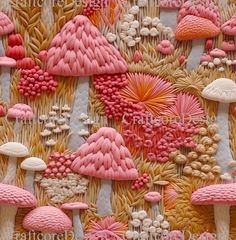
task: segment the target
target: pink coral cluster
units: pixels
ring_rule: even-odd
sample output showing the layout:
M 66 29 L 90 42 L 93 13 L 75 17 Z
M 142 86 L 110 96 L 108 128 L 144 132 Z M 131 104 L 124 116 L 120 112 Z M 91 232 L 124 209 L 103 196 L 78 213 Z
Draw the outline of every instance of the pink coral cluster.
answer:
M 134 190 L 138 190 L 145 186 L 150 180 L 150 176 L 149 178 L 148 174 L 144 173 L 144 174 L 136 179 L 133 183 L 131 188 Z
M 86 3 L 85 7 L 83 9 L 83 14 L 87 16 L 89 16 L 93 14 L 95 12 L 101 9 L 106 7 L 108 4 L 108 0 L 87 0 Z
M 68 174 L 72 172 L 71 167 L 72 162 L 73 162 L 76 157 L 76 155 L 75 153 L 69 154 L 67 154 L 56 152 L 49 157 L 49 161 L 46 171 L 45 169 L 44 177 L 49 178 L 57 178 L 66 177 L 67 175 Z
M 126 74 L 116 74 L 114 75 L 98 75 L 94 77 L 94 82 L 93 82 L 98 93 L 98 98 L 102 100 L 105 105 L 105 112 L 107 117 L 110 118 L 118 118 L 118 119 L 122 118 L 123 114 L 127 112 L 127 118 L 133 114 L 142 111 L 143 107 L 137 104 L 130 102 L 122 97 L 119 90 L 124 87 L 127 86 L 128 82 Z
M 33 69 L 23 70 L 21 72 L 21 76 L 20 80 L 18 84 L 18 89 L 20 93 L 26 97 L 36 97 L 40 96 L 43 92 L 55 92 L 58 85 L 58 82 L 54 79 L 55 78 L 48 73 L 49 72 L 44 72 L 39 66 L 35 66 Z

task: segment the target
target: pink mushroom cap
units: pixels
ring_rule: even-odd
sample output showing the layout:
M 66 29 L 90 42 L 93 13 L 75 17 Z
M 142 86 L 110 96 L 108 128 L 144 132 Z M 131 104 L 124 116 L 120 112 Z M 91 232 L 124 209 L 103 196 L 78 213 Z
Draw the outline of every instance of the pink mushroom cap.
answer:
M 77 158 L 73 162 L 71 166 L 72 170 L 82 175 L 86 175 L 96 177 L 102 179 L 122 181 L 123 180 L 134 180 L 138 178 L 138 173 L 134 165 L 131 154 L 125 144 L 124 140 L 120 134 L 113 128 L 104 127 L 99 129 L 97 133 L 92 134 L 87 140 L 77 151 Z
M 236 49 L 236 48 L 235 44 L 233 40 L 229 40 L 231 41 L 223 41 L 221 45 L 221 49 L 225 51 L 235 51 Z
M 226 57 L 227 56 L 226 52 L 218 48 L 214 48 L 216 49 L 213 49 L 210 53 L 211 56 L 216 57 Z
M 204 61 L 208 62 L 212 60 L 212 57 L 208 54 L 203 54 L 200 59 L 200 62 L 204 62 Z
M 88 209 L 88 205 L 86 203 L 78 202 L 75 202 L 71 203 L 66 203 L 61 206 L 61 209 L 66 210 L 74 210 L 79 209 L 84 210 Z
M 175 49 L 172 43 L 168 40 L 163 40 L 158 44 L 157 49 L 158 51 L 163 54 L 169 55 L 173 53 Z
M 14 26 L 12 22 L 7 15 L 2 12 L 0 12 L 0 37 L 7 34 L 12 33 L 10 32 L 14 31 Z
M 28 208 L 35 207 L 37 203 L 37 201 L 33 194 L 25 190 L 18 187 L 12 185 L 2 184 L 0 182 L 0 204 L 4 204 L 11 205 L 15 206 L 19 208 Z
M 231 19 L 230 19 L 221 26 L 221 30 L 224 34 L 229 35 L 236 36 L 236 14 L 234 14 Z
M 16 60 L 13 59 L 8 57 L 0 57 L 0 66 L 7 67 L 15 67 L 16 65 Z
M 7 113 L 7 117 L 14 119 L 31 120 L 33 120 L 34 116 L 34 114 L 31 107 L 25 104 L 17 103 L 19 104 L 15 104 L 13 107 L 9 108 L 9 109 Z
M 149 202 L 154 203 L 159 202 L 161 198 L 161 196 L 159 192 L 150 192 L 144 195 L 144 199 Z
M 172 1 L 168 0 L 159 0 L 159 7 L 162 8 L 175 9 L 179 9 L 181 6 L 183 1 L 181 0 L 170 0 Z
M 199 240 L 216 240 L 216 239 L 212 234 L 208 232 L 203 232 L 205 233 L 202 233 L 198 239 Z
M 217 204 L 232 205 L 236 205 L 236 186 L 235 182 L 230 184 L 218 184 L 212 185 L 202 188 L 199 189 L 194 192 L 191 197 L 191 203 L 194 205 L 212 205 Z
M 54 75 L 69 76 L 87 76 L 103 74 L 110 74 L 123 73 L 127 71 L 127 64 L 118 50 L 113 45 L 109 44 L 106 38 L 102 34 L 91 22 L 86 16 L 78 15 L 66 23 L 62 29 L 52 41 L 47 56 L 47 72 Z
M 33 210 L 27 214 L 23 220 L 23 227 L 28 230 L 33 231 L 39 231 L 53 233 L 63 233 L 66 231 L 70 230 L 72 227 L 72 222 L 70 219 L 64 212 L 57 208 L 50 206 L 42 206 L 44 207 L 39 207 Z

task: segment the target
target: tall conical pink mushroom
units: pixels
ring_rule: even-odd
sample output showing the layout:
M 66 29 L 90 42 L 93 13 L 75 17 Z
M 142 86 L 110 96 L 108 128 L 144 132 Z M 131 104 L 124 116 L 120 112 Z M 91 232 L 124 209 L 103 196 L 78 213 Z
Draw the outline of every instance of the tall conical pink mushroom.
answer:
M 74 161 L 71 166 L 72 170 L 80 174 L 95 177 L 101 179 L 101 188 L 100 192 L 98 196 L 97 205 L 97 211 L 100 216 L 112 215 L 111 200 L 112 184 L 112 180 L 122 181 L 125 180 L 133 180 L 138 178 L 138 173 L 133 163 L 131 155 L 129 151 L 125 146 L 124 141 L 122 137 L 115 129 L 111 128 L 103 127 L 96 133 L 90 136 L 84 144 L 78 149 L 77 153 L 77 157 Z
M 234 36 L 235 40 L 235 44 L 236 42 L 236 15 L 235 13 L 232 17 L 221 26 L 221 30 L 224 34 L 232 36 Z
M 218 8 L 212 0 L 201 0 L 195 1 L 189 0 L 184 3 L 179 11 L 177 20 L 178 24 L 176 30 L 176 39 L 181 41 L 192 40 L 192 49 L 187 61 L 187 65 L 186 66 L 187 70 L 192 70 L 199 65 L 200 61 L 200 57 L 201 57 L 204 51 L 205 43 L 205 39 L 215 37 L 220 33 L 220 16 Z
M 117 49 L 109 43 L 106 39 L 90 21 L 86 16 L 79 15 L 67 23 L 52 41 L 47 57 L 47 71 L 52 74 L 57 75 L 79 77 L 78 85 L 76 90 L 73 110 L 70 121 L 71 127 L 73 132 L 69 142 L 69 148 L 76 150 L 80 144 L 84 142 L 83 138 L 78 136 L 78 132 L 84 127 L 83 123 L 78 120 L 80 115 L 83 113 L 87 114 L 88 109 L 89 85 L 90 75 L 123 73 L 127 71 L 127 65 Z
M 13 239 L 14 230 L 15 222 L 15 218 L 17 213 L 17 209 L 20 208 L 31 208 L 36 206 L 37 202 L 36 198 L 30 193 L 29 192 L 25 190 L 12 185 L 0 184 L 0 201 L 1 209 L 0 214 L 1 212 L 0 219 L 0 239 L 3 240 L 9 240 Z

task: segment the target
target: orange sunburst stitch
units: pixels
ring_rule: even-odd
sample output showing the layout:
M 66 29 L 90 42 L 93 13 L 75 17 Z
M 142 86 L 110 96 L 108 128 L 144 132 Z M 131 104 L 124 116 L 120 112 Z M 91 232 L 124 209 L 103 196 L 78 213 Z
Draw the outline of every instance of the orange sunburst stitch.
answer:
M 128 79 L 129 83 L 125 88 L 121 90 L 120 94 L 129 101 L 140 104 L 149 112 L 154 116 L 158 115 L 161 112 L 165 110 L 174 103 L 175 99 L 175 90 L 170 83 L 166 82 L 166 81 L 159 77 L 141 73 L 128 73 Z

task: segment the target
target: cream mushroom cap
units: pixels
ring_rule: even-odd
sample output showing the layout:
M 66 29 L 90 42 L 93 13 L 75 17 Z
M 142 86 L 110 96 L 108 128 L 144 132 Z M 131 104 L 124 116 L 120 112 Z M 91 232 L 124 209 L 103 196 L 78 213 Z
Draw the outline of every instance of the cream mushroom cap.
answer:
M 21 167 L 23 170 L 32 171 L 42 171 L 46 169 L 47 167 L 46 163 L 41 159 L 36 157 L 31 157 L 26 159 L 21 163 Z
M 236 102 L 236 85 L 234 81 L 230 79 L 224 78 L 220 78 L 215 80 L 203 89 L 202 94 L 203 97 L 209 100 L 216 101 L 224 103 L 229 103 Z
M 9 142 L 0 146 L 0 154 L 2 154 L 11 157 L 25 157 L 30 154 L 29 153 L 27 147 L 20 143 L 14 142 Z

